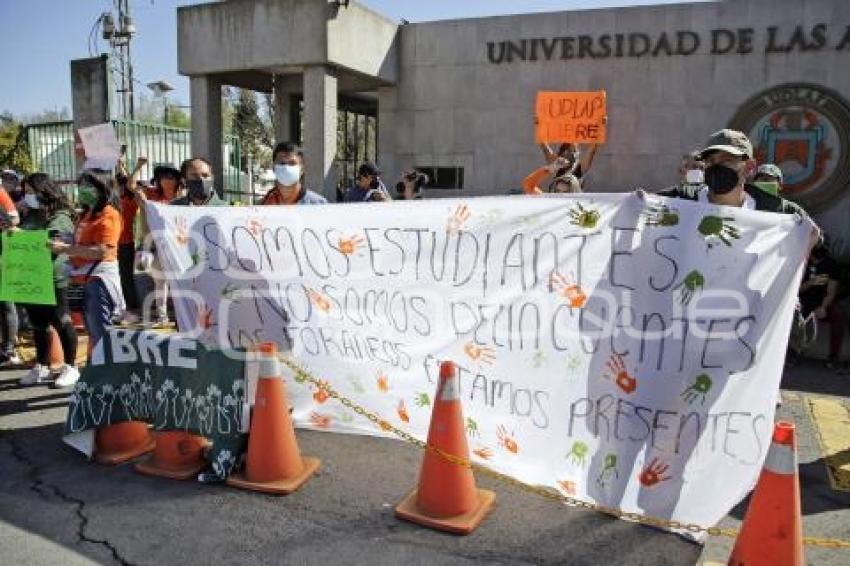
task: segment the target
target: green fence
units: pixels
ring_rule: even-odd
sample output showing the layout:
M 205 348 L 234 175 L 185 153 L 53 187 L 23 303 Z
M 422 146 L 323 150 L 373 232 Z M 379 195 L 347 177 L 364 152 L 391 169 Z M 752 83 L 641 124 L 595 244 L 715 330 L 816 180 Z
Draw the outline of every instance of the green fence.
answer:
M 127 166 L 132 168 L 139 156 L 148 158 L 148 164 L 141 174 L 142 179 L 151 178 L 154 165 L 158 163 L 169 163 L 177 166 L 191 155 L 191 130 L 159 124 L 120 120 L 114 120 L 113 124 L 119 142 L 127 145 Z M 35 170 L 46 173 L 63 185 L 73 185 L 78 174 L 75 157 L 73 121 L 65 121 L 28 125 L 26 134 L 31 158 Z M 242 159 L 239 139 L 234 136 L 226 136 L 223 148 L 223 190 L 228 196 L 240 193 L 244 184 L 241 173 Z

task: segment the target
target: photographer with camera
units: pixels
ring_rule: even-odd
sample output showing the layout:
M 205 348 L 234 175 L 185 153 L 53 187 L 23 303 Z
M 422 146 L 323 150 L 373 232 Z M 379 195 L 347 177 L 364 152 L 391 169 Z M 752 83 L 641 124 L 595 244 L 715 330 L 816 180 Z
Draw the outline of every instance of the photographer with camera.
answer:
M 416 170 L 409 170 L 402 175 L 402 180 L 396 184 L 397 200 L 406 200 L 423 199 L 422 188 L 426 186 L 429 182 L 429 176 Z
M 359 167 L 355 183 L 346 192 L 344 198 L 344 202 L 382 202 L 392 200 L 380 177 L 381 172 L 374 163 L 366 162 Z

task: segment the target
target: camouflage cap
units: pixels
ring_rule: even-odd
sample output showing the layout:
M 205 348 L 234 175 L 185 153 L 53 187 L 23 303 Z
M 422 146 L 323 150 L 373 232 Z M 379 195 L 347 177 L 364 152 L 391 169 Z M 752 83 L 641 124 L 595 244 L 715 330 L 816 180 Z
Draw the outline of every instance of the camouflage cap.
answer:
M 767 163 L 759 166 L 756 172 L 756 176 L 762 175 L 771 177 L 775 179 L 781 183 L 783 182 L 783 174 L 781 169 L 776 165 L 771 163 Z
M 708 153 L 715 151 L 722 151 L 739 156 L 753 157 L 753 148 L 751 143 L 747 136 L 742 132 L 730 129 L 723 129 L 711 135 L 700 154 L 704 159 Z

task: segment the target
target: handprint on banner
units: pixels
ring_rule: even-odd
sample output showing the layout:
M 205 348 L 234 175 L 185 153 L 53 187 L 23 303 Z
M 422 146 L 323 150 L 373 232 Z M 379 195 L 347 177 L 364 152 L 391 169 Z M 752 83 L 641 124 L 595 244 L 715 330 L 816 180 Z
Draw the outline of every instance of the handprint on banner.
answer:
M 610 373 L 606 375 L 606 378 L 613 379 L 619 388 L 626 393 L 631 395 L 637 388 L 638 382 L 633 376 L 628 373 L 623 356 L 619 354 L 612 354 L 606 364 L 607 369 Z
M 699 400 L 700 404 L 704 405 L 706 398 L 706 396 L 710 391 L 713 385 L 711 377 L 707 374 L 700 374 L 695 379 L 694 383 L 685 389 L 681 394 L 682 399 L 692 405 L 695 401 Z
M 208 330 L 216 325 L 214 318 L 214 312 L 212 308 L 207 305 L 202 303 L 198 307 L 197 324 L 203 330 Z
M 513 433 L 509 434 L 504 426 L 500 425 L 497 429 L 497 436 L 499 445 L 504 449 L 513 454 L 517 454 L 519 450 L 519 446 L 513 437 Z
M 365 241 L 362 236 L 356 235 L 349 238 L 340 238 L 338 242 L 338 248 L 341 253 L 347 256 L 353 255 Z
M 469 341 L 464 347 L 464 352 L 470 359 L 487 365 L 491 365 L 495 359 L 495 351 L 492 347 L 486 346 L 480 347 Z
M 556 482 L 558 487 L 565 495 L 570 496 L 575 496 L 577 492 L 577 485 L 575 481 L 569 480 L 559 480 Z
M 731 223 L 735 221 L 734 217 L 723 217 L 710 215 L 704 217 L 701 221 L 698 227 L 698 231 L 708 244 L 709 249 L 713 246 L 711 240 L 718 239 L 728 247 L 732 247 L 732 239 L 740 239 L 741 235 L 739 229 Z
M 363 394 L 366 390 L 362 383 L 357 375 L 351 374 L 347 374 L 345 377 L 351 386 L 354 391 L 359 394 Z
M 587 458 L 589 451 L 587 444 L 581 441 L 575 441 L 572 446 L 569 453 L 567 454 L 567 458 L 570 462 L 579 467 L 585 467 Z
M 431 407 L 431 400 L 429 394 L 424 392 L 420 392 L 415 395 L 414 401 L 415 405 L 421 408 L 424 407 Z
M 601 217 L 600 213 L 596 209 L 590 208 L 586 208 L 580 203 L 576 203 L 576 205 L 569 210 L 568 215 L 570 219 L 570 223 L 576 226 L 587 229 L 595 229 Z
M 582 308 L 585 304 L 587 300 L 587 294 L 573 280 L 557 272 L 553 272 L 550 277 L 550 287 L 551 291 L 565 299 L 571 308 Z
M 235 463 L 236 459 L 233 455 L 230 450 L 222 449 L 218 454 L 216 458 L 212 463 L 213 470 L 221 479 L 229 475 Z
M 330 427 L 332 422 L 332 416 L 320 413 L 313 411 L 310 416 L 310 423 L 319 428 L 326 429 Z
M 313 398 L 317 403 L 322 404 L 326 402 L 329 398 L 329 394 L 327 390 L 328 385 L 326 381 L 319 381 L 317 388 L 313 394 Z
M 680 221 L 679 210 L 662 204 L 652 204 L 645 210 L 644 215 L 647 226 L 660 227 L 670 227 L 677 226 Z
M 476 421 L 470 417 L 466 417 L 465 429 L 468 435 L 472 437 L 479 437 L 480 433 L 478 425 Z
M 259 236 L 262 232 L 264 228 L 263 222 L 258 219 L 249 219 L 246 223 L 246 228 L 251 234 L 255 236 Z
M 696 294 L 704 289 L 705 283 L 705 278 L 701 272 L 697 270 L 693 270 L 685 276 L 681 282 L 673 288 L 673 291 L 679 294 L 679 302 L 683 305 L 689 305 L 691 301 Z
M 179 246 L 185 246 L 189 243 L 190 239 L 188 224 L 186 217 L 175 217 L 175 239 Z
M 652 487 L 661 482 L 671 479 L 670 476 L 664 476 L 665 472 L 669 469 L 669 465 L 658 462 L 658 458 L 654 458 L 649 465 L 640 473 L 639 478 L 640 483 L 647 487 Z
M 388 393 L 390 388 L 389 379 L 387 375 L 383 372 L 379 372 L 376 381 L 378 390 L 383 393 Z
M 307 290 L 308 296 L 312 304 L 319 310 L 325 313 L 327 313 L 331 310 L 332 306 L 330 302 L 325 295 L 320 292 L 308 287 Z
M 397 412 L 399 417 L 401 421 L 405 423 L 409 423 L 410 421 L 409 415 L 407 411 L 406 405 L 403 399 L 400 399 L 397 408 Z
M 453 234 L 461 231 L 463 228 L 466 222 L 470 217 L 471 213 L 466 205 L 458 205 L 454 212 L 450 216 L 447 222 L 446 231 L 449 234 Z
M 618 479 L 619 475 L 617 468 L 618 459 L 616 453 L 610 453 L 605 456 L 603 467 L 596 481 L 601 487 L 605 487 L 612 479 Z
M 338 417 L 342 422 L 347 424 L 352 422 L 354 421 L 354 417 L 353 416 L 350 412 L 346 411 L 342 411 L 338 413 Z
M 545 354 L 543 351 L 539 351 L 531 358 L 531 365 L 534 367 L 539 369 L 541 367 L 546 363 L 547 359 Z
M 479 446 L 473 450 L 473 454 L 484 460 L 490 460 L 494 455 L 493 451 L 489 448 L 485 446 Z

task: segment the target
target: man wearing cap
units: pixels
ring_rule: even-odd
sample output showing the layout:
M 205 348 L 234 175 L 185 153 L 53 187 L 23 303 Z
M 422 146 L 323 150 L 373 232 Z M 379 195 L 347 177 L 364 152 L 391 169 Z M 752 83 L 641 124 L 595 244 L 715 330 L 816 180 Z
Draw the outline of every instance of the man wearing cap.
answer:
M 272 157 L 274 165 L 275 185 L 263 198 L 261 205 L 309 205 L 326 204 L 327 200 L 322 196 L 304 187 L 304 155 L 300 147 L 291 142 L 280 142 L 275 146 Z
M 705 166 L 704 175 L 705 185 L 685 184 L 658 192 L 662 196 L 686 199 L 695 201 L 777 213 L 796 214 L 808 219 L 807 213 L 795 203 L 763 191 L 746 182 L 756 168 L 752 145 L 746 135 L 738 130 L 724 129 L 713 134 L 700 152 L 700 156 Z
M 381 172 L 375 164 L 371 162 L 364 162 L 358 169 L 357 177 L 355 183 L 346 192 L 344 198 L 344 202 L 382 202 L 392 200 L 380 177 Z
M 771 163 L 767 163 L 759 166 L 756 172 L 753 180 L 755 185 L 764 191 L 777 196 L 782 192 L 783 174 L 781 170 L 777 165 Z

